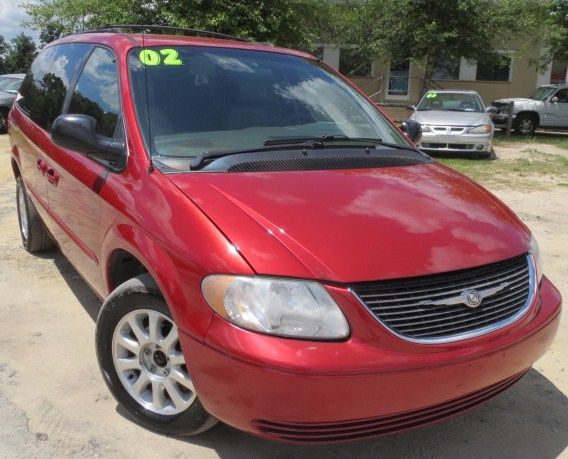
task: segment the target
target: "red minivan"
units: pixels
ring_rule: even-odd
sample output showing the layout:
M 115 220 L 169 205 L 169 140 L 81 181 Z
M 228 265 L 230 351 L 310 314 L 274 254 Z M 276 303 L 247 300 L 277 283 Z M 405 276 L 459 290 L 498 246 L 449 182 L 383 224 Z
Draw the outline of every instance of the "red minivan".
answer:
M 122 27 L 67 36 L 45 47 L 33 64 L 8 117 L 21 237 L 26 250 L 36 252 L 57 245 L 97 294 L 105 299 L 97 321 L 96 348 L 102 375 L 111 392 L 137 423 L 166 434 L 187 435 L 202 432 L 220 420 L 255 435 L 283 441 L 307 443 L 341 442 L 408 430 L 452 416 L 486 401 L 516 382 L 549 347 L 559 324 L 561 296 L 541 271 L 537 242 L 517 216 L 487 190 L 414 148 L 421 127 L 411 122 L 403 133 L 347 80 L 308 54 L 244 41 L 214 33 L 195 30 L 193 36 L 166 36 Z

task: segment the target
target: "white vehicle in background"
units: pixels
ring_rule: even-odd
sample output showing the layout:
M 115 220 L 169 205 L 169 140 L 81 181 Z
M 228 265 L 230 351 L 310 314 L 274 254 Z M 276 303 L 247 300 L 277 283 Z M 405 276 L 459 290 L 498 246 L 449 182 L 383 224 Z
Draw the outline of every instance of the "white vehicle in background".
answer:
M 490 107 L 493 108 L 491 116 L 496 127 L 502 128 L 506 128 L 509 114 L 509 103 L 513 101 L 513 116 L 512 127 L 516 133 L 524 135 L 533 135 L 536 129 L 540 127 L 547 128 L 560 128 L 564 129 L 568 128 L 568 86 L 564 85 L 546 85 L 539 87 L 530 95 L 526 98 L 509 98 L 493 101 Z
M 477 91 L 451 90 L 431 90 L 426 93 L 416 107 L 412 107 L 414 112 L 409 119 L 419 122 L 422 126 L 422 136 L 419 147 L 428 153 L 441 153 L 445 152 L 461 154 L 472 157 L 490 157 L 492 152 L 493 124 Z

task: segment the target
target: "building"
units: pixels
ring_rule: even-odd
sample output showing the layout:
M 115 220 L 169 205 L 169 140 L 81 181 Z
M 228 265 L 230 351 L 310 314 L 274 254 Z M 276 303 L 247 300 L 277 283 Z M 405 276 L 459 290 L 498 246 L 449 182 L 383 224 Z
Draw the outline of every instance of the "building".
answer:
M 486 105 L 496 99 L 508 97 L 523 97 L 528 95 L 538 86 L 545 84 L 568 84 L 568 61 L 554 60 L 543 73 L 539 73 L 533 64 L 543 53 L 543 46 L 522 47 L 520 43 L 512 42 L 510 48 L 502 51 L 505 63 L 498 65 L 482 65 L 462 59 L 451 62 L 440 63 L 432 81 L 431 88 L 446 89 L 465 89 L 478 91 Z M 334 44 L 323 44 L 318 49 L 319 56 L 329 65 L 347 76 L 375 101 L 382 105 L 385 111 L 395 120 L 405 119 L 409 114 L 405 106 L 418 104 L 423 81 L 424 68 L 410 61 L 387 61 L 379 58 L 373 61 L 365 62 L 358 58 L 352 47 L 340 47 Z

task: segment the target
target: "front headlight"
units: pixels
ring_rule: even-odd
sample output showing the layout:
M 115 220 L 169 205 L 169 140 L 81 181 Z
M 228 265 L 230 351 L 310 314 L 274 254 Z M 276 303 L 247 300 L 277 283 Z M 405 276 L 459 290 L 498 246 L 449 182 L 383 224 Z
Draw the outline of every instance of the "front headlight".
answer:
M 473 134 L 485 134 L 491 132 L 491 128 L 492 129 L 490 124 L 483 124 L 485 125 L 481 125 L 473 127 L 467 130 L 468 133 Z
M 431 130 L 429 126 L 427 125 L 421 125 L 422 132 L 430 132 Z
M 537 279 L 538 283 L 540 283 L 543 274 L 542 267 L 542 260 L 540 250 L 536 238 L 533 236 L 531 236 L 530 245 L 530 252 L 535 262 Z
M 202 292 L 207 302 L 215 312 L 234 324 L 253 331 L 282 336 L 297 338 L 307 338 L 321 340 L 346 338 L 349 334 L 349 326 L 341 310 L 323 286 L 314 281 L 304 281 L 270 278 L 223 275 L 210 275 L 202 281 Z

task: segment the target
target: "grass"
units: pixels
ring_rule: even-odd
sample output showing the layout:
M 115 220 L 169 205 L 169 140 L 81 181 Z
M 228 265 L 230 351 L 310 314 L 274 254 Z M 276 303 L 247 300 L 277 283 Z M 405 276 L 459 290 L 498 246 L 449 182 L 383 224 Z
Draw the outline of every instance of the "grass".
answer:
M 531 189 L 540 189 L 552 186 L 568 187 L 568 158 L 561 156 L 532 151 L 527 158 L 519 158 L 512 160 L 498 160 L 492 161 L 457 158 L 450 158 L 440 159 L 440 161 L 478 182 L 495 187 L 526 190 Z
M 493 142 L 496 145 L 505 145 L 522 143 L 523 144 L 529 144 L 533 143 L 554 145 L 560 148 L 568 150 L 568 133 L 565 135 L 558 135 L 546 133 L 538 133 L 537 135 L 529 137 L 519 136 L 512 133 L 510 139 L 507 140 L 505 133 L 497 131 L 496 130 Z

